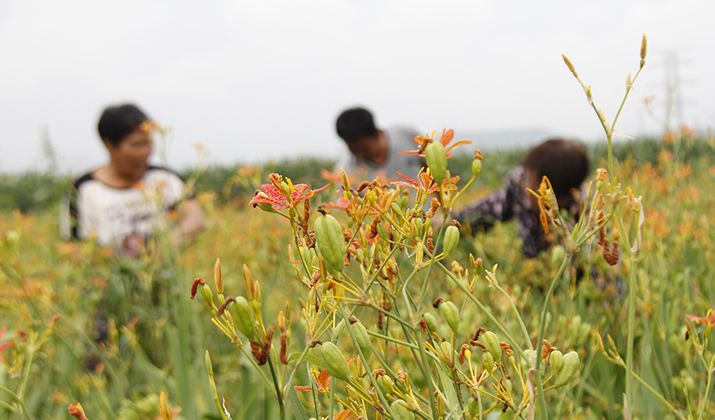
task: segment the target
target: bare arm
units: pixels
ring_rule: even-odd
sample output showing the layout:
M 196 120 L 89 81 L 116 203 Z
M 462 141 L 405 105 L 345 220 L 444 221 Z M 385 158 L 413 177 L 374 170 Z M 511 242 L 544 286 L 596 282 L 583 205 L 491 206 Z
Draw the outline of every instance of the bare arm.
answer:
M 194 198 L 191 198 L 184 201 L 179 209 L 180 215 L 179 225 L 174 229 L 174 236 L 177 244 L 185 237 L 193 237 L 202 230 L 205 224 L 205 215 L 198 201 Z

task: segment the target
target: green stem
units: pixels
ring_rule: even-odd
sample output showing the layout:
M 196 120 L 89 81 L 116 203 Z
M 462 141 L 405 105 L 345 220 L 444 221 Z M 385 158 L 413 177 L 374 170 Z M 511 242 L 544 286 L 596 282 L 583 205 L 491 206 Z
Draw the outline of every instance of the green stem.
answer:
M 510 296 L 506 292 L 499 284 L 495 282 L 494 285 L 506 298 L 514 312 L 519 323 L 526 340 L 527 344 L 529 345 L 529 349 L 533 350 L 533 347 L 528 331 L 518 310 L 515 306 Z
M 542 418 L 543 418 L 548 420 L 548 406 L 546 403 L 542 381 L 542 377 L 540 369 L 542 357 L 541 357 L 546 320 L 546 316 L 551 302 L 551 298 L 558 282 L 566 268 L 573 258 L 572 254 L 565 257 L 558 271 L 552 281 L 549 289 L 546 295 L 540 316 L 540 327 L 538 340 L 536 344 L 535 356 L 536 360 L 535 365 L 535 380 L 539 396 L 540 405 L 542 406 Z
M 273 384 L 275 388 L 277 394 L 277 398 L 279 403 L 280 417 L 283 420 L 287 419 L 286 418 L 285 406 L 283 401 L 283 397 L 281 392 L 281 388 L 279 384 L 278 379 L 274 365 L 272 360 L 269 356 L 268 361 L 269 365 L 273 379 Z
M 22 413 L 29 419 L 31 419 L 22 399 L 16 394 L 11 390 L 5 387 L 0 385 L 0 391 L 3 391 L 7 393 L 16 399 L 22 409 Z
M 368 330 L 367 333 L 372 336 L 401 345 L 407 347 L 417 350 L 417 345 L 400 340 L 381 334 L 371 331 Z
M 706 384 L 706 391 L 703 399 L 702 406 L 699 413 L 698 420 L 702 419 L 703 414 L 708 401 L 709 394 L 711 386 L 710 387 L 711 383 L 713 368 L 709 366 L 708 371 L 708 378 Z

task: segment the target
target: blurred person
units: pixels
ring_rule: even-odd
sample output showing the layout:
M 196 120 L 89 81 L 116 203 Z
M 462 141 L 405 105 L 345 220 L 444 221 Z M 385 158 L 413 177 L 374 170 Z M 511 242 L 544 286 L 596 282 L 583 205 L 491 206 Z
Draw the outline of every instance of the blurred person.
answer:
M 96 238 L 97 243 L 121 249 L 123 254 L 137 258 L 146 240 L 153 236 L 169 212 L 177 211 L 178 221 L 172 232 L 173 239 L 178 245 L 184 236 L 192 236 L 201 230 L 204 224 L 204 215 L 200 206 L 181 178 L 170 170 L 149 165 L 148 160 L 152 150 L 152 133 L 158 126 L 150 120 L 142 110 L 131 103 L 117 106 L 109 106 L 102 113 L 98 122 L 99 135 L 109 154 L 108 163 L 82 176 L 75 182 L 76 200 L 71 210 L 76 223 L 73 230 L 74 236 L 83 239 Z
M 549 177 L 560 209 L 565 209 L 578 218 L 579 204 L 573 195 L 578 191 L 589 172 L 589 162 L 584 145 L 578 141 L 559 139 L 550 139 L 530 150 L 519 166 L 508 173 L 504 188 L 453 214 L 453 218 L 463 225 L 469 224 L 472 231 L 489 230 L 497 221 L 502 222 L 516 219 L 518 235 L 523 241 L 522 251 L 525 256 L 535 259 L 540 251 L 547 250 L 554 241 L 545 232 L 539 221 L 539 210 L 535 198 L 527 189 L 538 190 L 543 176 Z M 581 197 L 585 196 L 581 190 Z
M 397 178 L 396 171 L 409 177 L 415 178 L 418 172 L 424 165 L 424 159 L 414 155 L 401 155 L 397 152 L 413 150 L 415 146 L 413 138 L 419 135 L 416 130 L 404 127 L 389 127 L 379 130 L 374 123 L 373 115 L 366 109 L 358 107 L 344 110 L 336 120 L 336 130 L 339 137 L 344 141 L 350 152 L 349 156 L 338 163 L 336 170 L 341 168 L 351 175 L 361 175 L 368 179 L 379 177 L 383 180 Z

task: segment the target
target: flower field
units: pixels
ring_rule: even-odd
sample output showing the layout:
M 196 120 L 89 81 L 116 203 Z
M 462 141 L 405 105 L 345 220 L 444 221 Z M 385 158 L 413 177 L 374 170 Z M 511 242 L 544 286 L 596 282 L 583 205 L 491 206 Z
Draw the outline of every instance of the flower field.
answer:
M 138 260 L 122 259 L 92 243 L 60 240 L 57 212 L 51 208 L 25 212 L 5 210 L 0 216 L 0 418 L 17 419 L 262 419 L 437 419 L 558 418 L 581 419 L 706 419 L 715 416 L 712 389 L 715 349 L 709 340 L 715 321 L 715 233 L 715 142 L 683 127 L 658 139 L 613 143 L 611 126 L 602 118 L 609 142 L 590 149 L 594 169 L 579 222 L 569 222 L 559 211 L 546 180 L 537 191 L 542 220 L 560 244 L 535 259 L 524 259 L 514 224 L 499 224 L 488 232 L 468 232 L 448 220 L 451 213 L 497 188 L 505 172 L 518 161 L 523 151 L 446 156 L 451 131 L 421 138 L 430 172 L 392 184 L 357 183 L 341 173 L 317 175 L 314 165 L 297 163 L 282 168 L 243 168 L 203 173 L 195 185 L 209 221 L 206 231 L 179 250 L 160 234 Z

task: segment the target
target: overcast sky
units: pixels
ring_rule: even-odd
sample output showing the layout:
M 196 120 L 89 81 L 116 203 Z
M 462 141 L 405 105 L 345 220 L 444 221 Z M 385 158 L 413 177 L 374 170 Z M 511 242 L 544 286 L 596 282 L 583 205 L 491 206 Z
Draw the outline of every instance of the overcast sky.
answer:
M 345 0 L 306 1 L 284 0 L 242 1 L 51 1 L 1 0 L 0 13 L 0 173 L 43 167 L 41 140 L 45 127 L 58 156 L 61 170 L 77 175 L 105 163 L 107 156 L 96 133 L 96 121 L 104 106 L 130 101 L 139 105 L 154 119 L 175 129 L 168 164 L 178 169 L 194 165 L 199 160 L 192 144 L 205 143 L 215 164 L 251 163 L 296 156 L 337 157 L 345 148 L 334 132 L 334 119 L 346 106 L 363 105 L 373 110 L 379 126 L 408 125 L 423 133 L 453 127 L 458 134 L 507 129 L 540 129 L 589 141 L 604 137 L 583 92 L 562 61 L 561 53 L 568 55 L 609 119 L 614 116 L 623 94 L 628 73 L 637 71 L 642 33 L 648 34 L 648 62 L 622 115 L 618 130 L 633 136 L 659 131 L 659 124 L 644 111 L 643 97 L 654 95 L 653 107 L 661 119 L 665 113 L 667 77 L 678 76 L 675 116 L 701 131 L 715 125 L 715 38 L 711 29 L 715 8 L 713 0 L 589 1 L 487 1 Z

